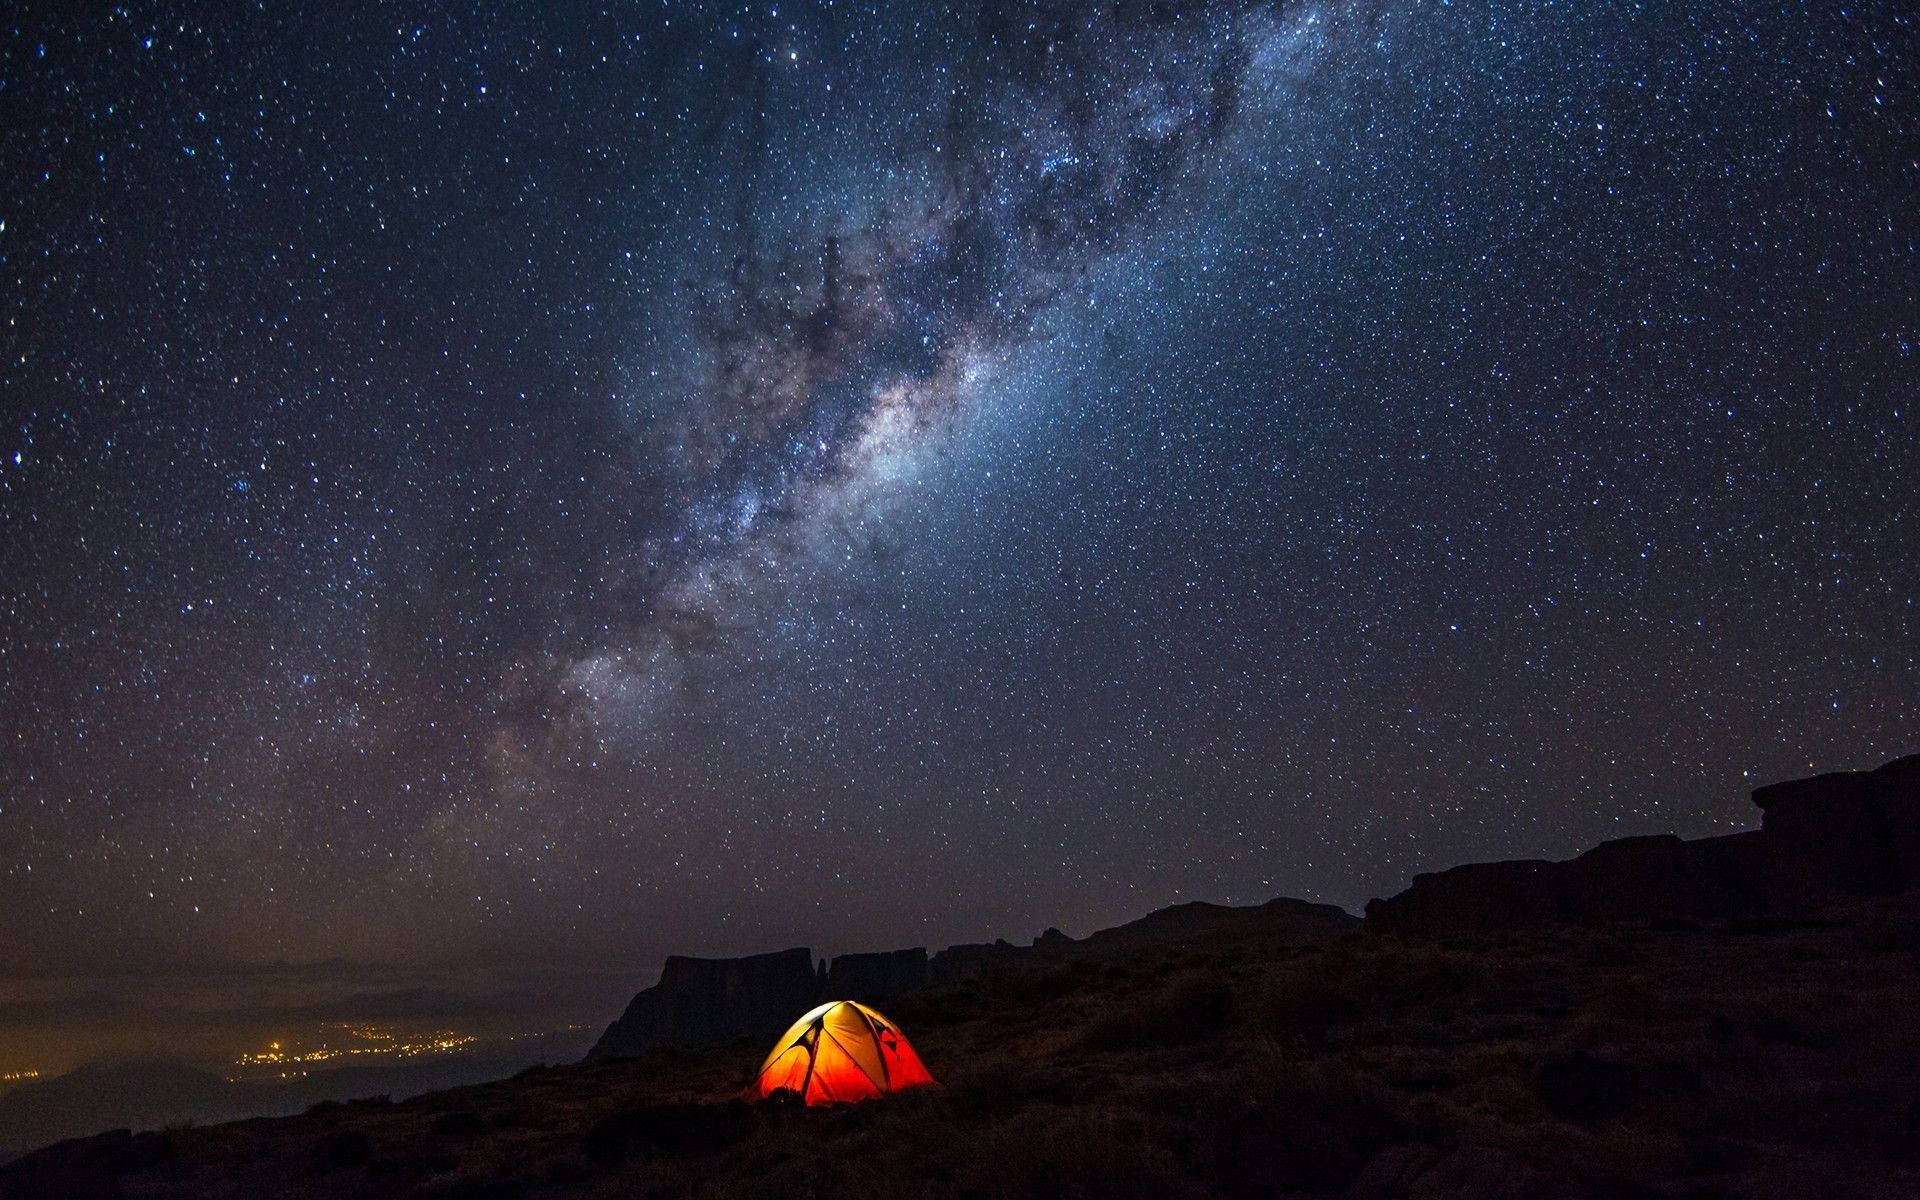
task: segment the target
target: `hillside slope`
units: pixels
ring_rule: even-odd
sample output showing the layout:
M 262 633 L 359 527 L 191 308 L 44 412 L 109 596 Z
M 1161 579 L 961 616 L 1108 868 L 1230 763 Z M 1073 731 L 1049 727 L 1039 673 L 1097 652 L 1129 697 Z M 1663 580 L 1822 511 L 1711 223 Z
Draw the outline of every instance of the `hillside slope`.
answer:
M 1302 1196 L 1415 1197 L 1907 1197 L 1920 1194 L 1920 844 L 1920 758 L 1761 789 L 1762 830 L 1716 839 L 1627 838 L 1568 861 L 1485 864 L 1422 877 L 1401 896 L 1371 906 L 1364 932 L 1342 913 L 1288 900 L 1245 910 L 1186 904 L 1077 942 L 1049 930 L 1030 947 L 1001 944 L 851 957 L 857 978 L 894 986 L 923 968 L 929 983 L 901 989 L 884 1005 L 942 1084 L 859 1106 L 811 1109 L 741 1098 L 769 1038 L 750 1035 L 707 1050 L 663 1047 L 392 1103 L 322 1104 L 297 1117 L 67 1141 L 0 1168 L 0 1196 L 118 1197 L 705 1197 L 756 1196 L 1101 1197 Z M 673 978 L 742 986 L 766 961 L 690 960 Z M 798 951 L 788 972 L 801 989 L 823 982 Z
M 737 1099 L 766 1046 L 750 1041 L 712 1052 L 656 1051 L 635 1060 L 545 1070 L 404 1102 L 324 1106 L 301 1117 L 67 1142 L 0 1170 L 0 1192 L 12 1196 L 240 1197 L 857 1196 L 1769 1196 L 1896 1197 L 1920 1191 L 1920 909 L 1911 896 L 1843 904 L 1813 921 L 1722 927 L 1524 929 L 1447 942 L 1358 934 L 1329 945 L 1150 956 L 1124 964 L 1082 962 L 998 975 L 902 998 L 892 1012 L 944 1085 L 857 1107 L 809 1110 Z

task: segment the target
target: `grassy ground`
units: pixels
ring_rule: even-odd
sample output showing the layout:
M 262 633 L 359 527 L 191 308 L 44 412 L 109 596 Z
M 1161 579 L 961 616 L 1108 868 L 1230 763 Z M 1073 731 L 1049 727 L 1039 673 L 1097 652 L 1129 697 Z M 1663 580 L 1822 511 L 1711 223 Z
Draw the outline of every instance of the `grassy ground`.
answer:
M 0 1194 L 354 1197 L 996 1197 L 1398 1196 L 1415 1197 L 1911 1197 L 1920 1194 L 1920 910 L 1912 899 L 1836 911 L 1831 921 L 1793 926 L 1541 932 L 1439 944 L 1358 935 L 1326 948 L 1270 948 L 1005 976 L 885 1005 L 944 1085 L 861 1106 L 813 1110 L 736 1099 L 766 1046 L 547 1070 L 395 1104 L 326 1105 L 302 1117 L 71 1142 L 0 1171 Z

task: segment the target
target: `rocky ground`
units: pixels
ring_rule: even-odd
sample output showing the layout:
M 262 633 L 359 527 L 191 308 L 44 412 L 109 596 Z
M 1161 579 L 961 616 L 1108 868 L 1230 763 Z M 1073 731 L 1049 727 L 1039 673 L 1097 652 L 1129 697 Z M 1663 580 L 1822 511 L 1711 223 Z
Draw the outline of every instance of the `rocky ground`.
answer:
M 298 1197 L 971 1196 L 1899 1197 L 1920 1192 L 1920 903 L 1913 895 L 1832 905 L 1814 918 L 1665 922 L 1601 929 L 1566 925 L 1433 939 L 1360 932 L 1320 946 L 1261 945 L 1043 965 L 904 996 L 888 1007 L 943 1084 L 861 1106 L 813 1110 L 737 1099 L 766 1047 L 754 1040 L 707 1052 L 656 1050 L 634 1059 L 552 1069 L 406 1101 L 323 1105 L 303 1116 L 67 1142 L 0 1169 L 0 1194 L 11 1196 Z

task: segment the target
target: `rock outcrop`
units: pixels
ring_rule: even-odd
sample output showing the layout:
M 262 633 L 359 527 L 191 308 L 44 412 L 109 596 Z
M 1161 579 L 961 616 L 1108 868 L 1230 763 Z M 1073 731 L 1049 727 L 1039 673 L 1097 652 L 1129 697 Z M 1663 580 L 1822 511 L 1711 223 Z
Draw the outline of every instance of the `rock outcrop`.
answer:
M 741 958 L 711 959 L 682 956 L 668 957 L 659 983 L 637 994 L 619 1019 L 612 1023 L 589 1053 L 588 1061 L 630 1056 L 655 1047 L 702 1048 L 723 1045 L 745 1036 L 774 1036 L 811 1007 L 830 999 L 881 1001 L 928 984 L 930 963 L 925 948 L 842 955 L 816 969 L 809 949 L 803 947 Z
M 886 952 L 844 954 L 833 959 L 827 973 L 825 999 L 847 999 L 865 1002 L 876 1002 L 926 986 L 929 981 L 929 958 L 924 947 Z
M 1076 961 L 1117 962 L 1144 955 L 1183 951 L 1215 953 L 1245 946 L 1308 945 L 1329 941 L 1359 930 L 1360 920 L 1339 907 L 1282 897 L 1256 906 L 1227 906 L 1195 901 L 1158 910 L 1139 919 L 1076 940 L 1051 927 L 1024 948 L 1002 939 L 989 943 L 955 945 L 933 956 L 930 965 L 930 980 L 936 984 L 958 983 L 994 971 L 1018 970 Z
M 628 1056 L 659 1046 L 694 1048 L 722 1045 L 749 1034 L 772 1036 L 817 1002 L 820 986 L 809 949 L 794 949 L 733 959 L 709 959 L 673 955 L 666 960 L 659 983 L 636 994 L 623 1014 L 613 1022 L 588 1054 L 589 1061 Z
M 1689 842 L 1670 835 L 1628 838 L 1602 844 L 1568 861 L 1525 860 L 1472 864 L 1416 877 L 1407 891 L 1368 904 L 1366 922 L 1373 931 L 1431 936 L 1561 922 L 1598 923 L 1779 916 L 1808 911 L 1839 897 L 1890 894 L 1920 886 L 1920 756 L 1910 756 L 1869 772 L 1837 773 L 1762 787 L 1752 794 L 1763 815 L 1760 830 Z
M 1920 887 L 1920 754 L 1898 759 L 1872 772 L 1834 773 L 1760 787 L 1752 797 L 1763 812 L 1762 832 L 1784 851 L 1789 881 L 1817 890 L 1824 888 L 1855 894 L 1885 894 Z
M 1027 969 L 1068 961 L 1116 961 L 1141 954 L 1179 950 L 1215 952 L 1238 945 L 1311 944 L 1357 930 L 1360 920 L 1336 907 L 1282 898 L 1259 906 L 1233 907 L 1194 902 L 1161 910 L 1136 921 L 1077 940 L 1050 928 L 1027 947 L 1006 942 L 955 946 L 929 957 L 925 948 L 841 955 L 816 970 L 806 947 L 737 959 L 668 958 L 659 983 L 637 994 L 621 1017 L 611 1024 L 588 1055 L 588 1061 L 630 1056 L 655 1047 L 699 1048 L 722 1045 L 744 1036 L 773 1037 L 809 1008 L 832 998 L 879 1002 L 929 986 L 958 983 L 990 971 Z
M 1805 913 L 1844 895 L 1880 895 L 1920 888 L 1920 758 L 1918 754 L 1867 772 L 1833 774 L 1761 787 L 1753 796 L 1763 815 L 1760 830 L 1689 842 L 1668 834 L 1610 841 L 1567 861 L 1527 860 L 1471 864 L 1416 877 L 1408 890 L 1368 904 L 1366 926 L 1376 932 L 1434 936 L 1559 923 L 1645 923 L 1683 919 L 1728 920 Z M 747 1036 L 771 1037 L 808 1008 L 830 998 L 881 1001 L 931 985 L 950 985 L 990 972 L 1028 969 L 1075 961 L 1116 961 L 1144 954 L 1324 942 L 1352 932 L 1360 922 L 1339 908 L 1283 898 L 1256 907 L 1180 904 L 1077 941 L 1051 928 L 1026 947 L 1002 941 L 954 946 L 929 957 L 923 948 L 840 956 L 817 969 L 805 947 L 737 959 L 669 958 L 658 984 L 638 994 L 590 1052 L 590 1060 L 629 1055 L 657 1046 L 707 1047 Z
M 1120 926 L 1095 932 L 1066 950 L 1069 957 L 1114 961 L 1136 955 L 1174 950 L 1213 953 L 1244 946 L 1307 945 L 1327 942 L 1359 930 L 1361 920 L 1337 906 L 1281 897 L 1255 906 L 1228 906 L 1195 901 L 1162 909 Z

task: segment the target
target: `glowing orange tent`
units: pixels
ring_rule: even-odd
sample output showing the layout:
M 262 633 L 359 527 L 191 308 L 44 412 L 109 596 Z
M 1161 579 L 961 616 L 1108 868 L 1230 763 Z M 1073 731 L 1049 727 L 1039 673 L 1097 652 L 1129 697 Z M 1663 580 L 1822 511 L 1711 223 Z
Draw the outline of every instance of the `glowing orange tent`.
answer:
M 784 1033 L 760 1068 L 754 1090 L 763 1098 L 783 1089 L 798 1093 L 808 1105 L 872 1099 L 903 1089 L 935 1082 L 912 1047 L 889 1020 L 869 1007 L 850 1001 L 833 1001 L 808 1012 Z

